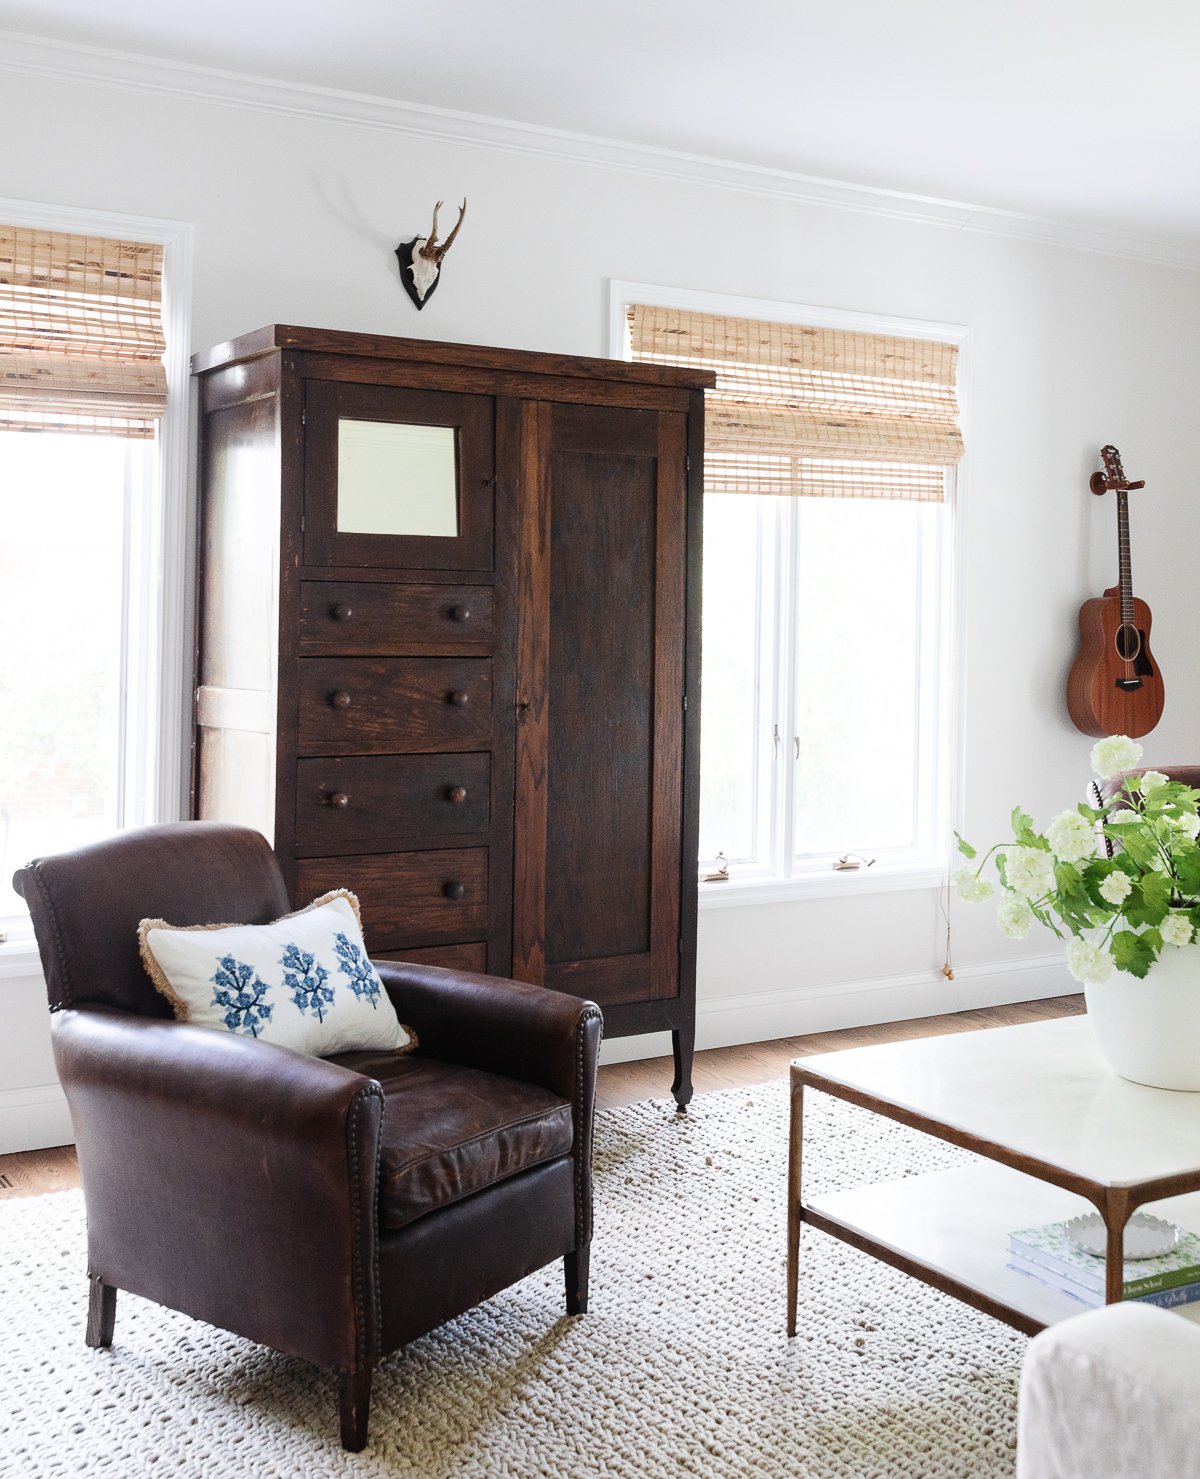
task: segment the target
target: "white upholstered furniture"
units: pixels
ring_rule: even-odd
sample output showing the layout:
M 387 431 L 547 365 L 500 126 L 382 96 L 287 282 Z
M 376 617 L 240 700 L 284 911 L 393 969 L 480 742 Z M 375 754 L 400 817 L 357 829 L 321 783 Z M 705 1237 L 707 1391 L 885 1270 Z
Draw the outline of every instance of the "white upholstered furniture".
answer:
M 1170 1312 L 1128 1302 L 1089 1312 L 1051 1327 L 1030 1342 L 1023 1371 L 1019 1403 L 1017 1479 L 1196 1479 L 1200 1474 L 1200 1327 Z

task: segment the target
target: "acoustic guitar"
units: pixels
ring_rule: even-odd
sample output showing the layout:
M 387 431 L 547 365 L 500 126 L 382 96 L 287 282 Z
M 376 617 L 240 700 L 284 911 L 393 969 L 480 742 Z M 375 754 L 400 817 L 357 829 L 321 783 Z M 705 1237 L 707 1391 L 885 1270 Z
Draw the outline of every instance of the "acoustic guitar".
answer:
M 1146 603 L 1132 594 L 1127 492 L 1144 487 L 1144 481 L 1130 482 L 1125 476 L 1117 447 L 1108 445 L 1100 449 L 1105 471 L 1092 474 L 1090 490 L 1098 496 L 1112 489 L 1117 495 L 1119 584 L 1083 604 L 1079 613 L 1080 646 L 1068 678 L 1067 699 L 1070 716 L 1077 728 L 1091 736 L 1127 735 L 1136 738 L 1152 730 L 1161 718 L 1164 702 L 1162 677 L 1148 644 L 1152 616 Z

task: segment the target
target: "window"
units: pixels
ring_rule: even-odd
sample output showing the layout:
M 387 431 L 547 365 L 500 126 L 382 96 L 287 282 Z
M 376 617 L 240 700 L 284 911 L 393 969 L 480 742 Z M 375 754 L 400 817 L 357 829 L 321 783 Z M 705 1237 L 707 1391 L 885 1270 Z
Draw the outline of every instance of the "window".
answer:
M 25 905 L 11 889 L 11 875 L 29 857 L 82 844 L 125 826 L 180 816 L 183 706 L 184 437 L 182 407 L 168 404 L 163 321 L 171 323 L 174 358 L 168 357 L 171 378 L 182 384 L 189 230 L 171 224 L 104 218 L 123 235 L 90 233 L 91 219 L 0 202 L 0 217 L 25 221 L 0 228 L 0 778 L 0 930 L 17 939 L 28 929 Z M 181 295 L 163 315 L 164 283 Z M 124 234 L 132 226 L 146 229 L 147 241 Z
M 702 888 L 702 898 L 754 899 L 846 887 L 854 877 L 874 887 L 932 882 L 944 867 L 950 798 L 949 724 L 954 496 L 961 445 L 954 378 L 960 330 L 876 322 L 862 317 L 614 284 L 614 314 L 636 359 L 713 367 L 719 387 L 709 394 L 706 442 L 700 852 L 702 877 L 727 871 L 731 883 Z

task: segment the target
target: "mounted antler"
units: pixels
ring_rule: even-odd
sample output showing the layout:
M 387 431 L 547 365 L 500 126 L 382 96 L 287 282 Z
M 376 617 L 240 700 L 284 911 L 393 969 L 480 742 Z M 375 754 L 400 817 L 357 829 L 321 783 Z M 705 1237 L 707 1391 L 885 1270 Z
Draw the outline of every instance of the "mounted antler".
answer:
M 427 260 L 439 264 L 452 245 L 461 227 L 465 214 L 467 202 L 464 198 L 456 224 L 443 244 L 439 246 L 437 242 L 437 226 L 438 212 L 444 202 L 438 201 L 434 207 L 432 224 L 430 234 L 424 245 L 419 250 L 418 255 Z
M 464 197 L 456 224 L 444 242 L 439 244 L 437 234 L 438 213 L 444 202 L 439 200 L 434 207 L 432 225 L 428 237 L 417 236 L 396 248 L 396 254 L 400 264 L 402 284 L 417 308 L 422 308 L 440 279 L 441 263 L 456 238 L 464 219 L 467 203 Z

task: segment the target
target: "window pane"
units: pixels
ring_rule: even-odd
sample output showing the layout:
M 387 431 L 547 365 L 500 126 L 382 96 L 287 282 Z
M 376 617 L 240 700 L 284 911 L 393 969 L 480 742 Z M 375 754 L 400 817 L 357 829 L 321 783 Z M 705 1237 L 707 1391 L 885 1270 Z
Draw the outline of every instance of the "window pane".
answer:
M 703 686 L 701 756 L 700 859 L 710 861 L 721 851 L 731 861 L 755 859 L 759 744 L 758 705 L 761 498 L 755 495 L 706 495 L 703 572 Z
M 9 432 L 0 435 L 0 915 L 23 911 L 24 905 L 11 889 L 11 873 L 32 857 L 76 845 L 113 831 L 119 822 L 122 661 L 122 606 L 127 442 L 115 437 Z
M 919 708 L 920 604 L 920 531 L 931 510 L 921 504 L 865 500 L 801 499 L 796 502 L 799 519 L 795 691 L 799 752 L 795 776 L 794 854 L 872 852 L 916 845 L 916 767 Z

